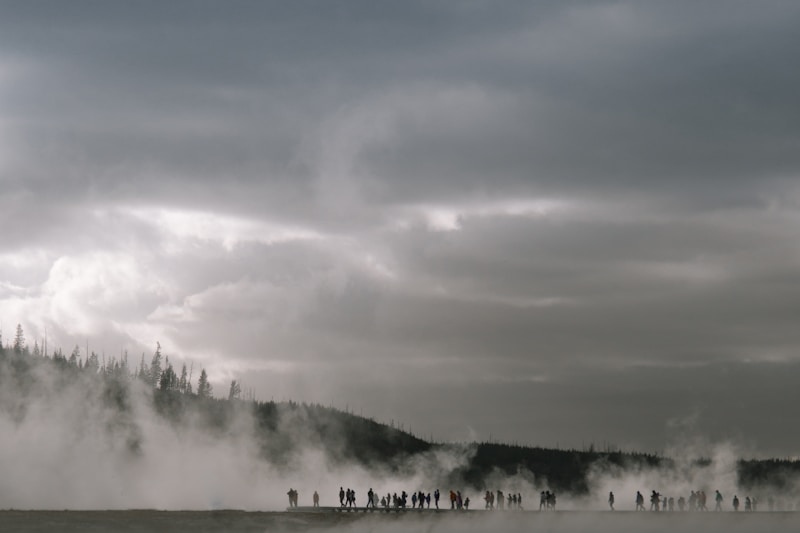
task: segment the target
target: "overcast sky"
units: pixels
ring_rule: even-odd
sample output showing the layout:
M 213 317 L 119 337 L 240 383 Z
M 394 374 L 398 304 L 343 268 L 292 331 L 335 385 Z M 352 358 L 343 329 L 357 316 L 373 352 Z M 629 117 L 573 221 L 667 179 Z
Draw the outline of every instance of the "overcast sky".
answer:
M 516 2 L 360 1 L 1 1 L 0 18 L 0 313 L 4 343 L 21 323 L 28 339 L 70 352 L 76 344 L 112 357 L 127 349 L 134 366 L 159 343 L 173 361 L 207 368 L 217 395 L 225 396 L 230 379 L 239 379 L 260 398 L 321 402 L 394 423 L 435 440 L 499 440 L 546 446 L 613 445 L 656 452 L 687 440 L 732 441 L 746 454 L 796 455 L 800 364 L 800 3 L 793 1 Z

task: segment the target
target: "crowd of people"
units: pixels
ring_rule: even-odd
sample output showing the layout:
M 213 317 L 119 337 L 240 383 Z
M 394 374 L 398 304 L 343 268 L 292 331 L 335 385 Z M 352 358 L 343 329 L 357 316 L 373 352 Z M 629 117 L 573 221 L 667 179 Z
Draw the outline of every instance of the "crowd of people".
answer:
M 677 506 L 677 511 L 708 511 L 707 496 L 704 490 L 691 491 L 688 499 L 681 495 L 676 499 L 672 496 L 668 497 L 652 489 L 650 497 L 650 511 L 675 511 Z M 646 511 L 644 495 L 638 490 L 635 499 L 635 511 Z M 714 496 L 715 505 L 714 510 L 719 512 L 724 510 L 724 498 L 718 489 Z M 747 496 L 744 503 L 744 511 L 757 511 L 757 499 Z M 740 503 L 738 495 L 734 495 L 732 502 L 733 511 L 739 511 Z M 610 508 L 614 511 L 614 494 L 610 491 L 608 500 Z
M 365 509 L 432 509 L 440 510 L 440 502 L 441 494 L 438 488 L 432 492 L 428 492 L 420 490 L 410 494 L 406 492 L 380 494 L 369 487 L 364 504 Z M 492 491 L 487 490 L 484 496 L 486 510 L 500 509 L 511 509 L 522 510 L 522 493 L 505 494 L 502 490 Z M 449 510 L 470 510 L 470 498 L 464 496 L 460 490 L 449 490 Z M 338 494 L 340 508 L 357 508 L 356 490 L 349 488 L 340 487 Z M 541 509 L 555 509 L 555 494 L 548 491 L 543 491 Z M 298 492 L 291 488 L 288 493 L 290 509 L 298 506 Z M 320 498 L 318 493 L 314 490 L 313 499 L 313 507 L 319 507 Z
M 492 491 L 486 490 L 484 497 L 486 510 L 492 510 L 496 508 L 502 510 L 507 506 L 508 509 L 522 509 L 522 493 L 513 493 L 506 495 L 501 490 L 497 490 L 496 494 Z
M 380 509 L 432 509 L 440 509 L 441 492 L 437 488 L 432 492 L 419 491 L 409 494 L 405 492 L 380 494 L 371 488 L 367 492 L 364 508 Z M 691 490 L 687 499 L 682 495 L 677 498 L 664 495 L 652 489 L 649 499 L 649 510 L 655 512 L 685 511 L 694 512 L 708 511 L 707 496 L 704 490 Z M 484 496 L 485 510 L 523 510 L 521 492 L 505 494 L 502 490 L 493 491 L 486 490 Z M 754 497 L 746 496 L 743 501 L 734 494 L 729 507 L 734 511 L 754 512 L 758 510 L 758 500 Z M 470 498 L 464 496 L 460 490 L 449 490 L 449 510 L 470 510 Z M 356 491 L 349 488 L 339 487 L 339 508 L 357 508 Z M 540 492 L 539 511 L 556 510 L 556 494 L 549 490 Z M 714 511 L 720 512 L 726 509 L 725 499 L 718 489 L 714 494 Z M 636 511 L 647 511 L 644 494 L 637 490 L 634 502 Z M 298 491 L 290 488 L 287 494 L 290 508 L 298 508 Z M 609 491 L 608 504 L 611 511 L 615 510 L 615 494 Z M 770 497 L 768 501 L 770 511 L 783 508 Z M 313 507 L 319 507 L 320 499 L 318 492 L 313 492 Z
M 539 510 L 555 510 L 556 506 L 556 497 L 555 493 L 548 490 L 540 492 L 540 503 Z
M 388 493 L 382 496 L 371 488 L 367 491 L 365 507 L 375 509 L 379 507 L 385 509 L 430 509 L 433 502 L 434 509 L 438 509 L 441 496 L 440 490 L 436 488 L 433 492 L 417 491 L 409 495 L 405 490 L 400 493 Z M 354 489 L 340 487 L 339 494 L 339 505 L 343 508 L 357 507 Z M 450 490 L 450 509 L 469 509 L 470 501 L 468 497 L 464 498 L 460 491 Z

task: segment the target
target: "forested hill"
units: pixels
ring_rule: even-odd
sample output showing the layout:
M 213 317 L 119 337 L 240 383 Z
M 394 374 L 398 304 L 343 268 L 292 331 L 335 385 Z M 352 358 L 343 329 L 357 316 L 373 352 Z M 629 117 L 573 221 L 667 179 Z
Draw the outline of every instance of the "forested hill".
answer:
M 561 492 L 585 493 L 590 490 L 589 479 L 592 468 L 620 469 L 667 468 L 673 466 L 669 459 L 652 455 L 617 451 L 560 450 L 492 443 L 432 443 L 397 428 L 330 407 L 294 402 L 262 402 L 241 399 L 241 391 L 236 382 L 232 383 L 224 400 L 214 396 L 205 371 L 201 372 L 196 385 L 192 384 L 184 367 L 177 373 L 158 348 L 148 363 L 143 360 L 132 370 L 126 359 L 103 361 L 95 354 L 82 357 L 77 347 L 67 358 L 60 351 L 50 354 L 13 346 L 0 348 L 0 421 L 12 426 L 22 424 L 35 413 L 47 412 L 54 406 L 65 403 L 75 407 L 74 425 L 97 422 L 106 440 L 123 443 L 129 455 L 141 454 L 143 416 L 155 417 L 178 432 L 188 428 L 206 433 L 210 438 L 245 434 L 252 439 L 262 459 L 290 473 L 300 452 L 311 449 L 322 451 L 330 463 L 355 465 L 401 473 L 414 465 L 429 464 L 439 455 L 456 456 L 462 459 L 444 467 L 440 477 L 480 490 L 499 476 L 519 476 L 533 483 Z M 800 462 L 788 460 L 740 461 L 738 467 L 739 486 L 786 486 L 800 469 Z

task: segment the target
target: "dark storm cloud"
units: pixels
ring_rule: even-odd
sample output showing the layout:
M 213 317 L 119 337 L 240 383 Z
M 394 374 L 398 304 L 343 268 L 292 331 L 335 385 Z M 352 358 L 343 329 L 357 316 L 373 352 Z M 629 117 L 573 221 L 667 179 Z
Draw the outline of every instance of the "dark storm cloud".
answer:
M 776 367 L 794 377 L 799 343 L 793 320 L 797 316 L 800 137 L 796 59 L 800 6 L 790 2 L 524 2 L 519 3 L 233 2 L 5 2 L 0 11 L 0 207 L 6 232 L 0 263 L 0 314 L 5 327 L 21 321 L 34 340 L 46 330 L 66 349 L 87 337 L 107 351 L 151 351 L 158 340 L 175 356 L 207 365 L 218 381 L 248 375 L 264 396 L 275 390 L 301 400 L 361 402 L 385 418 L 434 419 L 460 411 L 441 438 L 487 437 L 558 441 L 567 419 L 586 409 L 580 431 L 603 433 L 591 421 L 624 405 L 643 430 L 615 425 L 604 438 L 656 447 L 667 435 L 666 417 L 691 416 L 704 402 L 691 396 L 673 406 L 690 373 L 744 363 L 768 373 L 751 384 L 755 393 L 768 391 Z M 642 384 L 657 391 L 659 417 L 630 405 Z M 714 405 L 727 405 L 746 382 L 739 378 L 709 392 Z M 553 397 L 553 412 L 525 422 L 520 416 Z M 772 450 L 786 449 L 778 435 L 761 431 Z M 714 438 L 734 438 L 721 424 Z M 562 433 L 574 446 L 580 435 Z
M 454 179 L 478 188 L 488 177 L 510 185 L 562 188 L 641 186 L 643 180 L 668 193 L 680 183 L 695 193 L 717 194 L 718 179 L 748 181 L 753 171 L 770 178 L 784 177 L 797 162 L 797 112 L 791 88 L 797 86 L 797 76 L 783 50 L 797 49 L 799 42 L 792 28 L 796 8 L 787 4 L 785 17 L 770 16 L 770 10 L 738 3 L 720 20 L 718 8 L 676 3 L 667 6 L 614 3 L 494 11 L 482 6 L 447 9 L 443 6 L 306 5 L 176 3 L 149 7 L 105 4 L 82 10 L 80 4 L 11 9 L 3 30 L 6 55 L 21 62 L 32 57 L 31 81 L 12 91 L 10 114 L 24 123 L 19 134 L 38 151 L 51 142 L 58 155 L 97 172 L 151 174 L 151 180 L 171 176 L 160 188 L 177 196 L 183 187 L 168 188 L 173 178 L 211 186 L 221 178 L 243 184 L 271 180 L 307 181 L 315 171 L 296 164 L 298 145 L 314 137 L 319 123 L 366 113 L 364 120 L 389 120 L 394 131 L 389 141 L 363 147 L 363 173 L 391 179 L 382 186 L 419 200 L 431 189 L 445 195 Z M 96 188 L 110 187 L 109 180 L 94 179 Z

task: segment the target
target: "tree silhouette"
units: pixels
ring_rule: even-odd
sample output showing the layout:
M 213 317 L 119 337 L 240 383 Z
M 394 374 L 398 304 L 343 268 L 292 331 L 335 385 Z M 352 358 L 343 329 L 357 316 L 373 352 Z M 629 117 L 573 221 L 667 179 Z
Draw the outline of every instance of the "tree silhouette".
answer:
M 169 363 L 167 358 L 167 367 L 161 375 L 159 382 L 159 389 L 164 392 L 169 391 L 178 390 L 178 378 L 173 368 L 172 364 Z
M 228 400 L 230 401 L 239 399 L 241 394 L 241 387 L 239 383 L 235 380 L 233 380 L 230 385 Z
M 87 360 L 84 370 L 93 373 L 97 373 L 100 366 L 98 357 L 96 353 L 92 351 Z
M 145 355 L 146 354 L 142 353 L 139 370 L 136 375 L 137 378 L 143 382 L 148 384 L 151 382 L 148 368 L 145 364 Z
M 17 324 L 16 329 L 13 345 L 13 349 L 14 353 L 20 355 L 26 352 L 25 339 L 23 329 L 21 324 Z
M 79 367 L 80 355 L 80 349 L 78 345 L 76 345 L 71 354 L 68 361 L 70 366 L 75 367 Z
M 155 388 L 160 385 L 160 380 L 162 372 L 162 366 L 161 362 L 162 358 L 161 349 L 160 343 L 157 342 L 157 348 L 152 358 L 149 373 L 149 378 L 151 387 Z
M 178 390 L 182 393 L 187 394 L 187 385 L 189 384 L 188 379 L 188 374 L 185 362 L 182 366 L 181 376 L 180 376 L 178 384 Z
M 198 383 L 197 392 L 197 396 L 203 398 L 207 398 L 211 397 L 212 387 L 208 380 L 207 373 L 203 367 Z

